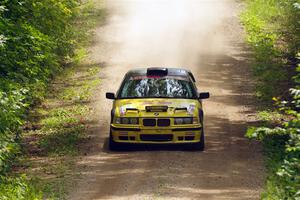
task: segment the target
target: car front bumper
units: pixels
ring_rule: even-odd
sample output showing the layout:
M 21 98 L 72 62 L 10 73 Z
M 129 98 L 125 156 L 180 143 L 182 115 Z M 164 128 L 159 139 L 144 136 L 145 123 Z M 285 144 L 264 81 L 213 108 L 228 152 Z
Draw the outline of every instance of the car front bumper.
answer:
M 174 144 L 195 143 L 200 142 L 202 131 L 202 127 L 200 126 L 187 127 L 165 128 L 161 129 L 157 128 L 142 128 L 126 127 L 122 127 L 111 125 L 111 136 L 114 142 L 122 143 L 126 143 L 157 144 Z

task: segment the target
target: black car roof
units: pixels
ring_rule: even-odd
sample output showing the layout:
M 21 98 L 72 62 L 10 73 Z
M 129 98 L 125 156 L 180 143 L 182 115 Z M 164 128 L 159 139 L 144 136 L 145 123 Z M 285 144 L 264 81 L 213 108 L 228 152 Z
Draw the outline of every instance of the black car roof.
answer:
M 167 75 L 172 76 L 187 76 L 191 77 L 192 80 L 195 81 L 193 74 L 189 70 L 181 68 L 177 68 L 159 67 L 151 67 L 149 68 L 139 68 L 131 70 L 127 72 L 127 76 L 142 76 L 147 75 L 147 73 L 148 71 L 153 69 L 154 70 L 167 70 Z

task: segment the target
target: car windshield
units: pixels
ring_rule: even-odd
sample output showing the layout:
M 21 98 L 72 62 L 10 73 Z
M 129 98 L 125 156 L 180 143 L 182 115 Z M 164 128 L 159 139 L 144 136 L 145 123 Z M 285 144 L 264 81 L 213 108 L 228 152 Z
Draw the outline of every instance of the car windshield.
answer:
M 128 79 L 124 82 L 119 94 L 119 98 L 195 98 L 195 92 L 192 84 L 187 78 L 174 76 L 174 77 L 167 76 L 163 77 L 153 77 L 146 76 L 142 77 L 132 77 Z

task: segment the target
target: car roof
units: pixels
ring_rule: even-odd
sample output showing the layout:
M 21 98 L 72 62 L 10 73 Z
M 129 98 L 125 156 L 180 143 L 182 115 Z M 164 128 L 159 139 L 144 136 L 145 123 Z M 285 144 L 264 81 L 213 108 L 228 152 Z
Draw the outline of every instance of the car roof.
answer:
M 193 81 L 195 81 L 194 77 L 190 70 L 185 69 L 181 68 L 177 68 L 163 67 L 150 67 L 148 68 L 141 68 L 133 69 L 127 72 L 127 76 L 145 76 L 149 70 L 164 70 L 168 73 L 165 75 L 172 76 L 186 76 L 190 77 Z

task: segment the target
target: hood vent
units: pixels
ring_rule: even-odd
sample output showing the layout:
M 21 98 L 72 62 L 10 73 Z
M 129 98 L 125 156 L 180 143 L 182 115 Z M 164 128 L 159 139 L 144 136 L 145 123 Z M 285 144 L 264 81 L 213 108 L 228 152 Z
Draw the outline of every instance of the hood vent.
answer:
M 167 112 L 168 108 L 168 106 L 145 106 L 146 113 L 147 112 Z
M 167 76 L 168 74 L 168 69 L 166 68 L 148 68 L 147 71 L 147 76 Z
M 187 108 L 185 107 L 177 107 L 176 109 L 175 107 L 175 112 L 178 111 L 187 111 Z

